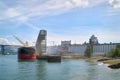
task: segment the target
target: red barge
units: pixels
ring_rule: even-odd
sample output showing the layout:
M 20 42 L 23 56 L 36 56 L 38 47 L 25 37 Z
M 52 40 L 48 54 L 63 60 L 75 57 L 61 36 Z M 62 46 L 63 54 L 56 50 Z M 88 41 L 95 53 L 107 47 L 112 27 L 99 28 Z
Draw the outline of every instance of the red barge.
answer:
M 20 47 L 18 50 L 18 59 L 24 59 L 22 60 L 26 59 L 24 60 L 29 59 L 36 59 L 36 53 L 34 48 L 32 47 Z

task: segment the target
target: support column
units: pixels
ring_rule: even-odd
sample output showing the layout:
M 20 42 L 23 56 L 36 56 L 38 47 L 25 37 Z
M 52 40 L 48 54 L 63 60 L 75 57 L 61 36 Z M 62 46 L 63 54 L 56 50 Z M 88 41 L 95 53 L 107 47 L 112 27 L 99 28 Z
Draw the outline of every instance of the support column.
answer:
M 5 46 L 3 45 L 1 45 L 1 52 L 4 56 L 5 52 Z

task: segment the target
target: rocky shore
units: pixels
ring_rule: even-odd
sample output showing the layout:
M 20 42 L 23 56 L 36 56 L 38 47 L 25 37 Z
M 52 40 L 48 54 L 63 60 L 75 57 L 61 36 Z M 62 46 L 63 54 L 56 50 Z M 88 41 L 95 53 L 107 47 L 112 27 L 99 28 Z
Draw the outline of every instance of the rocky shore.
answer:
M 120 63 L 116 63 L 116 64 L 109 65 L 108 67 L 112 69 L 120 69 Z
M 66 54 L 62 55 L 64 54 L 58 56 L 61 56 L 62 59 L 85 59 L 86 61 L 97 62 L 102 62 L 104 64 L 108 64 L 108 67 L 112 69 L 120 69 L 120 58 L 115 59 L 117 58 L 111 58 L 100 56 L 95 56 L 88 58 L 84 56 L 80 55 L 74 55 L 68 54 L 70 55 Z
M 120 69 L 120 59 L 110 58 L 106 58 L 98 60 L 99 61 L 105 63 L 103 64 L 108 64 L 108 67 L 112 69 Z
M 108 64 L 108 67 L 112 69 L 120 69 L 120 58 L 111 58 L 100 56 L 94 56 L 90 58 L 84 57 L 85 56 L 75 55 L 65 55 L 61 57 L 64 59 L 84 59 L 88 61 L 97 62 L 102 62 L 104 64 Z

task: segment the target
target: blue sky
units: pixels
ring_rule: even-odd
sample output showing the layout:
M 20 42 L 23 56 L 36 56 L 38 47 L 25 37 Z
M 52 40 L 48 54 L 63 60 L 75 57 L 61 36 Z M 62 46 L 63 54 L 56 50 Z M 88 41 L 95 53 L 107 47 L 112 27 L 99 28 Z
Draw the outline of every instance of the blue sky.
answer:
M 86 43 L 92 34 L 93 34 L 98 37 L 99 42 L 102 43 L 106 43 L 113 42 L 117 43 L 120 42 L 120 36 L 119 38 L 120 32 L 120 0 L 0 0 L 0 41 L 1 43 L 5 41 L 10 44 L 19 44 L 19 42 L 12 36 L 14 35 L 18 36 L 21 40 L 25 41 L 29 41 L 30 43 L 31 44 L 36 41 L 37 35 L 38 37 L 39 30 L 43 29 L 47 30 L 48 36 L 47 34 L 47 39 L 48 45 L 52 45 L 54 40 L 55 45 L 60 44 L 60 42 L 66 40 L 71 40 L 73 44 L 74 43 L 83 44 L 86 40 Z

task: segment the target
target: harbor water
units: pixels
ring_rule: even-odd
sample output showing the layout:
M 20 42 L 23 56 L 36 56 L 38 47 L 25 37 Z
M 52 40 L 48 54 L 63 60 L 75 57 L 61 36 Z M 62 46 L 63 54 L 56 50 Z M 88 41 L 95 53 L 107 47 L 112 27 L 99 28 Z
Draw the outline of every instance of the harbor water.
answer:
M 18 61 L 17 56 L 18 55 L 0 55 L 0 80 L 120 80 L 120 69 L 116 69 L 114 70 L 109 68 L 105 65 L 97 62 L 91 62 L 83 60 L 62 60 L 62 62 L 60 63 L 49 63 L 45 61 L 35 60 L 37 61 Z

